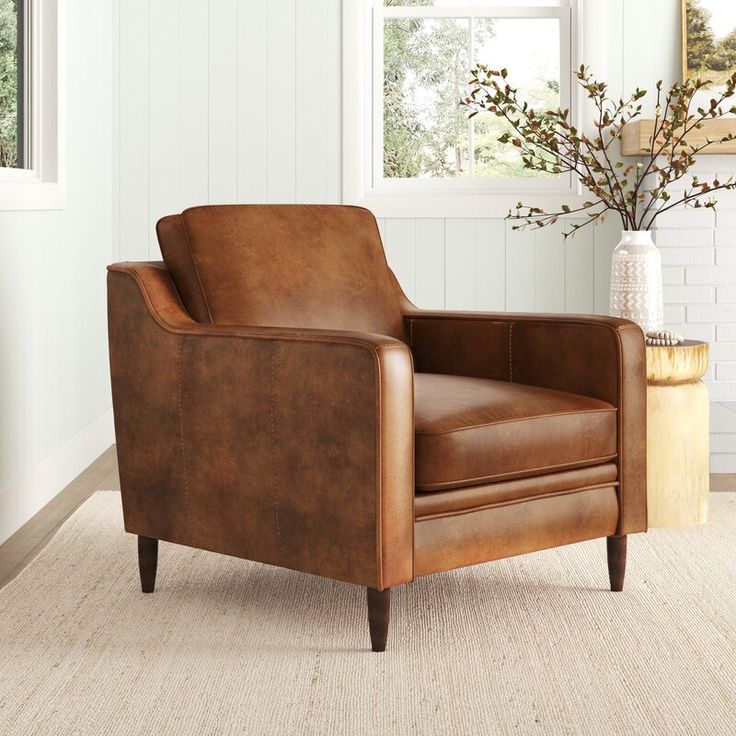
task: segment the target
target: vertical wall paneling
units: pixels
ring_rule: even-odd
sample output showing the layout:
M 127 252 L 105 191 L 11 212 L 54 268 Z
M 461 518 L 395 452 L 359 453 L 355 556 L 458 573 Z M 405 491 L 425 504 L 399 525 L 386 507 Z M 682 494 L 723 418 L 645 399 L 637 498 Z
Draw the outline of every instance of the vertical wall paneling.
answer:
M 326 142 L 326 184 L 325 201 L 329 203 L 341 203 L 342 199 L 342 4 L 341 0 L 325 0 L 326 6 L 326 47 L 325 54 L 327 67 L 326 72 L 326 114 L 327 118 L 325 134 Z
M 326 19 L 326 0 L 300 0 L 296 6 L 296 73 L 294 94 L 295 98 L 296 142 L 296 201 L 301 203 L 324 202 L 326 190 L 326 150 L 327 146 L 326 129 L 327 98 Z
M 383 243 L 385 248 L 386 232 L 386 222 L 385 218 L 376 218 L 376 223 Z
M 296 129 L 297 111 L 295 107 L 296 53 L 296 0 L 268 0 L 267 56 L 268 88 L 268 129 L 269 133 L 267 146 L 268 156 L 268 201 L 275 203 L 294 203 L 296 196 Z
M 503 220 L 497 219 L 478 219 L 476 223 L 475 256 L 475 309 L 486 311 L 503 311 L 506 305 L 505 280 L 505 225 Z
M 616 213 L 609 213 L 602 224 L 596 225 L 594 232 L 594 311 L 598 314 L 609 314 L 610 281 L 611 271 L 611 260 L 612 254 L 621 237 L 622 222 Z
M 48 451 L 49 433 L 48 418 L 54 399 L 49 396 L 54 371 L 49 367 L 55 363 L 50 358 L 50 348 L 55 342 L 50 335 L 49 302 L 54 300 L 45 284 L 58 282 L 58 274 L 50 260 L 44 247 L 28 247 L 31 241 L 51 243 L 50 251 L 58 250 L 57 233 L 58 217 L 55 222 L 49 219 L 43 224 L 36 222 L 29 233 L 27 227 L 23 227 L 23 235 L 20 241 L 27 254 L 27 260 L 21 266 L 23 275 L 22 304 L 24 321 L 19 321 L 18 326 L 22 325 L 25 340 L 22 378 L 26 381 L 24 400 L 25 408 L 25 462 L 30 467 L 41 461 Z M 14 439 L 11 434 L 22 436 L 21 432 L 5 434 L 11 445 Z M 111 210 L 114 219 L 116 204 L 113 199 Z M 3 259 L 5 269 L 10 265 Z M 11 312 L 9 318 L 17 317 Z M 3 231 L 3 238 L 7 237 L 7 233 Z M 6 386 L 13 387 L 9 381 Z M 36 240 L 39 236 L 45 240 Z
M 426 309 L 443 309 L 445 305 L 445 224 L 443 219 L 436 218 L 417 219 L 415 234 L 415 302 L 418 307 Z
M 445 229 L 445 272 L 446 276 L 445 297 L 446 309 L 461 310 L 474 309 L 476 296 L 475 285 L 476 265 L 475 261 L 476 245 L 476 220 L 471 218 L 456 218 L 446 220 Z
M 621 50 L 624 27 L 624 0 L 605 0 L 606 12 L 606 35 L 613 41 L 607 46 L 605 77 L 612 95 L 617 97 L 623 95 L 625 91 L 624 84 L 624 60 Z
M 681 6 L 679 2 L 655 2 L 653 9 L 653 21 L 656 32 L 652 34 L 652 41 L 654 57 L 656 67 L 653 71 L 653 77 L 648 83 L 647 89 L 654 92 L 654 83 L 661 78 L 664 83 L 663 88 L 667 90 L 673 83 L 682 81 L 682 72 L 681 55 L 679 51 L 681 47 Z
M 384 245 L 388 262 L 408 298 L 413 301 L 416 297 L 415 279 L 416 271 L 416 220 L 407 218 L 405 219 L 387 219 L 385 225 L 385 232 Z
M 595 234 L 593 225 L 587 225 L 565 240 L 565 299 L 564 310 L 573 313 L 593 313 L 595 309 L 595 280 L 594 276 L 595 260 Z M 585 220 L 574 220 L 567 224 L 575 223 L 582 225 Z
M 238 51 L 237 42 L 238 12 L 248 12 L 249 4 L 240 4 L 235 0 L 210 0 L 209 5 L 209 199 L 212 204 L 234 203 L 237 199 L 237 162 L 238 158 L 237 143 L 237 59 Z
M 111 222 L 112 231 L 111 236 L 111 262 L 119 261 L 121 256 L 120 227 L 120 152 L 121 117 L 120 102 L 120 13 L 121 0 L 113 0 L 112 4 L 111 23 L 110 31 L 112 40 L 112 127 L 111 135 L 112 147 L 111 155 L 112 187 Z
M 25 327 L 22 301 L 14 293 L 29 282 L 29 268 L 23 268 L 25 250 L 30 240 L 18 218 L 10 218 L 6 216 L 0 219 L 4 242 L 0 244 L 3 267 L 0 271 L 0 332 L 4 345 L 17 345 L 15 350 L 3 350 L 0 356 L 2 361 L 3 375 L 0 385 L 0 419 L 4 426 L 12 426 L 15 431 L 4 433 L 0 448 L 0 488 L 4 488 L 27 467 L 25 455 L 25 393 L 13 389 L 24 384 L 26 342 L 23 335 Z M 11 242 L 16 245 L 13 249 L 5 244 Z
M 654 49 L 654 28 L 658 28 L 657 33 L 664 33 L 659 24 L 659 14 L 657 13 L 655 26 L 655 0 L 628 0 L 624 3 L 622 40 L 624 93 L 627 97 L 637 87 L 648 90 L 649 94 L 641 101 L 644 117 L 652 116 L 654 108 L 654 99 L 652 94 L 655 64 Z M 670 37 L 671 45 L 676 46 L 676 40 Z M 656 5 L 662 5 L 661 0 L 657 0 Z
M 177 212 L 179 208 L 179 108 L 179 0 L 158 0 L 149 4 L 149 33 L 154 42 L 150 43 L 149 64 L 150 93 L 149 98 L 149 143 L 150 147 L 149 164 L 149 258 L 156 259 L 160 257 L 155 231 L 155 224 L 160 217 Z
M 566 259 L 565 244 L 562 232 L 567 223 L 560 220 L 557 224 L 533 231 L 534 241 L 535 276 L 534 281 L 534 307 L 536 311 L 545 312 L 565 312 L 565 279 Z
M 178 162 L 179 176 L 179 209 L 209 203 L 209 20 L 208 3 L 201 0 L 179 0 L 179 126 L 179 158 Z
M 243 203 L 260 203 L 268 201 L 268 73 L 267 69 L 268 59 L 267 33 L 268 23 L 268 3 L 262 1 L 238 7 L 238 88 L 237 92 L 238 108 L 237 115 L 238 123 L 237 200 Z
M 532 230 L 514 231 L 510 222 L 506 222 L 506 239 L 505 243 L 506 255 L 506 310 L 519 312 L 534 311 L 535 307 L 535 281 L 536 277 L 535 256 L 535 236 Z
M 149 144 L 149 33 L 148 0 L 126 0 L 121 2 L 120 13 L 120 241 L 121 253 L 126 260 L 144 260 L 148 258 L 149 228 Z

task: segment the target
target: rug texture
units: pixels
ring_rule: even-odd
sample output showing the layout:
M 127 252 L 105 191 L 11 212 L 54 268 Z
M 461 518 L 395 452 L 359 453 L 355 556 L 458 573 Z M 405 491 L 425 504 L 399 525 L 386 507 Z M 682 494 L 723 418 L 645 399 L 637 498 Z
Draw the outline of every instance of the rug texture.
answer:
M 388 649 L 383 655 L 369 652 L 364 590 L 354 586 L 168 544 L 161 544 L 156 594 L 144 596 L 139 590 L 135 538 L 123 533 L 119 493 L 97 493 L 66 523 L 39 557 L 0 593 L 0 735 L 120 734 L 124 735 L 311 734 L 320 736 L 366 734 L 578 734 L 593 735 L 688 734 L 730 736 L 736 732 L 736 494 L 713 494 L 709 525 L 685 530 L 652 531 L 629 539 L 629 564 L 625 593 L 608 592 L 604 540 L 591 542 L 420 579 L 394 590 Z

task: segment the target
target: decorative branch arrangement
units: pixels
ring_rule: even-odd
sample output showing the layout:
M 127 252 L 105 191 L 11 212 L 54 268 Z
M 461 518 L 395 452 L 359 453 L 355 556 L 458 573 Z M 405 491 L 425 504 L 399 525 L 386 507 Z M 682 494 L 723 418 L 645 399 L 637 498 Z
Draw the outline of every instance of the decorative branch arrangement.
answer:
M 472 91 L 463 103 L 471 109 L 469 117 L 488 112 L 506 120 L 511 130 L 498 139 L 518 147 L 525 168 L 548 174 L 574 173 L 593 198 L 574 209 L 564 204 L 557 213 L 519 203 L 507 218 L 523 222 L 512 229 L 539 228 L 556 223 L 560 217 L 581 213 L 587 220 L 583 223 L 573 223 L 564 235 L 568 237 L 581 228 L 602 219 L 609 210 L 619 214 L 625 230 L 649 230 L 659 215 L 680 205 L 713 208 L 718 204 L 712 195 L 715 191 L 736 189 L 732 176 L 726 181 L 701 181 L 693 174 L 691 183 L 674 197 L 667 191 L 687 174 L 701 151 L 714 143 L 734 140 L 736 136 L 731 134 L 691 146 L 686 139 L 691 131 L 702 128 L 704 121 L 721 118 L 728 112 L 736 113 L 736 105 L 724 110 L 723 103 L 735 94 L 736 73 L 727 80 L 725 91 L 710 101 L 710 107 L 690 111 L 693 95 L 709 84 L 708 80 L 695 79 L 673 85 L 665 97 L 661 79 L 656 86 L 655 124 L 645 160 L 629 166 L 615 159 L 611 145 L 621 137 L 624 127 L 643 114 L 640 101 L 648 92 L 637 88 L 628 100 L 609 98 L 607 85 L 594 79 L 587 67 L 581 66 L 576 75 L 580 85 L 595 106 L 594 134 L 589 135 L 573 127 L 568 109 L 535 111 L 520 96 L 517 89 L 507 83 L 508 70 L 495 71 L 480 63 L 471 73 Z

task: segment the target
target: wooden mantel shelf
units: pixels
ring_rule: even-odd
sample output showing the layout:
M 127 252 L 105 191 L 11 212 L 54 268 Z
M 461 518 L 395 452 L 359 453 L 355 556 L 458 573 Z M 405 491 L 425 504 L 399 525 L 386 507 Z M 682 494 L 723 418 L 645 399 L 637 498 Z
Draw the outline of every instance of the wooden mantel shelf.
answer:
M 650 147 L 655 123 L 654 119 L 639 119 L 625 126 L 621 137 L 622 155 L 627 156 L 637 156 L 648 155 L 646 148 Z M 690 144 L 698 145 L 705 143 L 707 139 L 716 139 L 721 138 L 731 133 L 736 134 L 736 118 L 725 118 L 716 120 L 708 120 L 703 122 L 702 128 L 690 132 L 687 139 Z M 700 155 L 712 154 L 736 154 L 736 140 L 723 143 L 715 143 L 702 151 Z

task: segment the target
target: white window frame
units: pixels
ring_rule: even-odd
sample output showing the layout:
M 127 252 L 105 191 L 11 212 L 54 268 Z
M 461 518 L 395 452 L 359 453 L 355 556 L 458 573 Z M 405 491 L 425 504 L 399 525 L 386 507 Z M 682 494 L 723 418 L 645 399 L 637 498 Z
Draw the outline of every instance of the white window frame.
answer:
M 63 48 L 63 0 L 26 0 L 26 38 L 30 46 L 26 67 L 26 88 L 30 93 L 25 112 L 29 123 L 27 130 L 29 137 L 27 144 L 30 156 L 29 168 L 0 168 L 0 211 L 39 210 L 63 209 L 64 201 L 62 154 L 63 114 L 62 108 Z
M 449 182 L 445 179 L 388 179 L 374 176 L 382 169 L 383 107 L 383 62 L 382 31 L 384 19 L 391 17 L 442 17 L 459 18 L 486 15 L 502 18 L 547 17 L 560 18 L 561 40 L 561 101 L 569 103 L 572 119 L 579 123 L 582 101 L 574 81 L 573 71 L 580 65 L 582 10 L 579 0 L 561 0 L 560 6 L 511 7 L 498 0 L 498 5 L 452 7 L 384 6 L 382 0 L 343 0 L 343 202 L 370 208 L 378 217 L 437 217 L 504 216 L 520 199 L 533 200 L 535 205 L 551 208 L 564 202 L 572 206 L 582 202 L 579 183 L 568 174 L 552 180 L 528 179 L 458 179 Z

